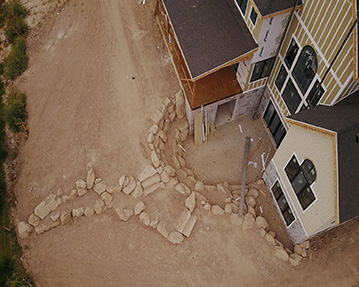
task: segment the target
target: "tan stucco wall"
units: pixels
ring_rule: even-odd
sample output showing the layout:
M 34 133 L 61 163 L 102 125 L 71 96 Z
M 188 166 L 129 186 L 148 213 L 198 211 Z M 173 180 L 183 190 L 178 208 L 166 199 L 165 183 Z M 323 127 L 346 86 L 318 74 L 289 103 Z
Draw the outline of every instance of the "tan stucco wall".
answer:
M 296 218 L 301 221 L 308 236 L 312 235 L 319 231 L 331 226 L 335 218 L 335 196 L 336 192 L 335 183 L 335 168 L 336 163 L 335 154 L 335 138 L 330 136 L 297 126 L 292 124 L 285 138 L 274 156 L 273 160 L 282 180 L 282 182 L 285 186 L 292 205 L 295 209 Z M 317 178 L 311 186 L 316 198 L 316 199 L 304 212 L 284 170 L 285 166 L 295 153 L 300 165 L 307 158 L 311 160 L 315 166 L 317 174 Z

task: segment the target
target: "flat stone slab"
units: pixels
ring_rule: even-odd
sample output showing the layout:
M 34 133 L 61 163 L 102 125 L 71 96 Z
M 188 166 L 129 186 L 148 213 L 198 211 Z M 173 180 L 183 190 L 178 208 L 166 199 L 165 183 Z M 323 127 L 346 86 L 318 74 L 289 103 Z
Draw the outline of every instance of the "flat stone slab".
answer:
M 145 189 L 144 190 L 144 196 L 146 196 L 154 192 L 158 189 L 160 188 L 160 183 L 155 183 L 155 184 Z
M 176 231 L 173 231 L 169 234 L 168 239 L 172 244 L 180 244 L 182 243 L 184 239 L 182 234 Z
M 191 212 L 186 208 L 182 213 L 180 217 L 178 219 L 176 225 L 176 229 L 177 231 L 182 233 L 185 227 L 191 216 Z
M 156 169 L 151 165 L 146 166 L 145 168 L 138 177 L 138 180 L 141 182 L 151 177 L 157 173 Z
M 197 219 L 197 217 L 193 215 L 192 215 L 187 222 L 182 232 L 182 234 L 186 236 L 187 237 L 189 237 L 190 236 L 193 229 L 196 223 Z
M 54 210 L 60 205 L 60 201 L 57 199 L 55 194 L 51 194 L 43 201 L 38 205 L 36 207 L 33 213 L 41 219 L 44 219 L 48 214 Z
M 145 190 L 148 186 L 149 187 L 154 184 L 160 182 L 161 178 L 160 180 L 160 175 L 156 173 L 156 174 L 146 179 L 142 182 L 141 183 L 142 186 Z

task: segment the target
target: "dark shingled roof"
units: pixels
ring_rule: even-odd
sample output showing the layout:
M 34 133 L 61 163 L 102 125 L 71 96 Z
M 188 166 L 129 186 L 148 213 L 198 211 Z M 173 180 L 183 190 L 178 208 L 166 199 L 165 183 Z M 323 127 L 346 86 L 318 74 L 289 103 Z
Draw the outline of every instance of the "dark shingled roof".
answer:
M 163 0 L 164 4 L 167 10 L 185 58 L 193 79 L 237 58 L 257 48 L 258 46 L 253 38 L 244 21 L 236 5 L 233 0 Z
M 278 12 L 286 10 L 292 8 L 295 4 L 296 0 L 254 0 L 254 1 L 262 16 L 270 15 Z M 298 4 L 302 4 L 300 0 Z
M 359 216 L 359 144 L 358 140 L 359 134 L 359 91 L 358 91 L 333 106 L 317 106 L 294 115 L 290 116 L 291 119 L 323 128 L 333 131 L 337 133 L 338 159 L 339 199 L 339 219 L 340 223 L 344 222 L 355 217 Z

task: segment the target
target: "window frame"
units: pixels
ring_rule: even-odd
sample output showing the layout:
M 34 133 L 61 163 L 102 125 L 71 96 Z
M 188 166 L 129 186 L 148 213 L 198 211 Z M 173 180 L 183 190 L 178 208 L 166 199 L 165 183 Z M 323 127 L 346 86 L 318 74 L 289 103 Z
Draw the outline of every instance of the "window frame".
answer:
M 255 27 L 258 18 L 258 14 L 255 10 L 253 6 L 252 7 L 250 14 L 250 17 L 249 17 L 251 21 L 251 22 Z M 253 16 L 254 18 L 254 19 L 252 18 Z
M 277 149 L 278 148 L 283 140 L 287 132 L 285 127 L 282 121 L 279 116 L 279 114 L 271 100 L 270 100 L 267 106 L 263 115 L 263 118 L 266 124 L 267 124 L 267 128 L 271 134 L 276 144 Z M 273 133 L 271 127 L 273 123 L 273 122 L 276 117 L 279 119 L 279 122 L 275 125 Z M 271 108 L 271 114 L 268 118 L 268 113 Z M 278 137 L 278 132 L 282 132 L 282 134 Z M 284 130 L 284 133 L 282 131 Z
M 236 0 L 237 6 L 238 4 L 239 9 L 241 12 L 244 18 L 244 16 L 245 16 L 248 4 L 248 0 Z M 244 3 L 245 3 L 244 7 L 241 5 Z M 243 12 L 242 8 L 243 9 L 245 10 Z
M 255 63 L 253 68 L 251 77 L 250 81 L 251 83 L 269 77 L 274 65 L 275 61 L 275 57 L 272 57 Z M 257 67 L 261 67 L 259 69 L 259 72 L 256 72 Z M 267 69 L 264 68 L 268 67 L 267 68 Z
M 315 167 L 313 163 L 310 159 L 305 159 L 300 165 L 296 155 L 293 155 L 284 168 L 284 171 L 295 195 L 296 195 L 298 201 L 303 211 L 304 211 L 314 203 L 317 199 L 315 194 L 311 188 L 315 181 L 317 177 L 316 171 L 315 173 L 315 177 L 314 180 L 309 181 L 307 177 L 305 176 L 305 172 L 302 165 L 306 162 L 310 162 L 315 171 Z M 297 186 L 297 183 L 302 184 Z M 301 179 L 304 182 L 300 182 Z
M 280 184 L 278 180 L 273 184 L 272 188 L 271 186 L 271 191 L 274 197 L 278 207 L 286 225 L 286 227 L 289 227 L 296 219 L 290 207 L 287 199 Z M 287 221 L 289 218 L 289 222 Z M 276 189 L 276 191 L 273 190 Z

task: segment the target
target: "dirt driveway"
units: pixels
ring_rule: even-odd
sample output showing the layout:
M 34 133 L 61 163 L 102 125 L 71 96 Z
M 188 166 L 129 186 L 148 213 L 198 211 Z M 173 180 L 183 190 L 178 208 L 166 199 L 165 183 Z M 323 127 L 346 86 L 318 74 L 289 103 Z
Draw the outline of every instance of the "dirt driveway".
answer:
M 107 0 L 103 1 L 87 1 L 71 0 L 42 26 L 29 40 L 30 65 L 28 70 L 18 82 L 18 86 L 27 92 L 30 136 L 17 157 L 21 167 L 15 187 L 18 199 L 17 218 L 24 221 L 43 198 L 59 189 L 65 190 L 79 178 L 83 177 L 88 163 L 93 166 L 104 181 L 114 184 L 122 174 L 138 175 L 148 163 L 148 157 L 143 144 L 146 140 L 150 114 L 160 105 L 165 97 L 175 94 L 180 89 L 168 54 L 153 16 L 155 2 L 150 0 L 143 6 L 136 1 Z M 254 230 L 247 232 L 235 227 L 224 217 L 216 217 L 211 213 L 199 211 L 199 219 L 192 236 L 180 246 L 172 245 L 157 233 L 143 227 L 136 219 L 121 223 L 113 213 L 108 213 L 90 218 L 82 217 L 69 224 L 23 241 L 25 264 L 32 273 L 37 286 L 358 286 L 359 270 L 359 232 L 357 222 L 346 229 L 347 236 L 335 241 L 335 246 L 330 239 L 318 244 L 318 251 L 313 251 L 312 260 L 305 261 L 295 270 L 288 264 L 273 257 L 266 241 Z

